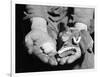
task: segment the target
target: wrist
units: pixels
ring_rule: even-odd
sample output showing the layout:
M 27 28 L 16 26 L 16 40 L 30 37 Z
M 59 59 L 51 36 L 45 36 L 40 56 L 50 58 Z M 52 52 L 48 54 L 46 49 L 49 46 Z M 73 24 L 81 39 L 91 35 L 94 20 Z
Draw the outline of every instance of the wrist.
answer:
M 31 29 L 33 30 L 36 29 L 40 30 L 44 32 L 47 32 L 47 27 L 46 20 L 44 18 L 40 17 L 34 17 L 31 19 L 32 23 Z
M 77 22 L 75 25 L 75 29 L 76 27 L 79 31 L 82 30 L 86 30 L 87 32 L 87 25 L 86 24 Z

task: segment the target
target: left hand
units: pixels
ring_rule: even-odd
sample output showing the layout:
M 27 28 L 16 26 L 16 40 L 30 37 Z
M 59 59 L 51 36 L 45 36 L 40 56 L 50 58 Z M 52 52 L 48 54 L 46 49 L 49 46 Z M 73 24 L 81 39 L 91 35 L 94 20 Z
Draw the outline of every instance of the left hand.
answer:
M 69 64 L 73 63 L 75 61 L 79 58 L 81 57 L 81 51 L 79 47 L 67 47 L 67 48 L 60 50 L 63 51 L 63 50 L 65 51 L 61 53 L 58 55 L 62 58 L 58 58 L 58 62 L 59 61 L 61 65 L 63 65 L 67 62 Z M 60 52 L 60 51 L 59 50 L 59 52 Z

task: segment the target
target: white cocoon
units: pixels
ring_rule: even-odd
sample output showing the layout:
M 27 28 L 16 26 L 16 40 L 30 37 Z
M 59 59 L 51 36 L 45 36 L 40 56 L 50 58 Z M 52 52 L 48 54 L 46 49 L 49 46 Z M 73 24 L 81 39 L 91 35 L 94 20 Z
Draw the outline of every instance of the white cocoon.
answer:
M 55 52 L 55 48 L 53 44 L 54 43 L 47 42 L 42 45 L 42 46 L 44 50 L 45 53 Z
M 79 31 L 82 30 L 86 30 L 87 32 L 87 25 L 83 23 L 76 23 L 75 25 L 75 29 L 76 27 Z

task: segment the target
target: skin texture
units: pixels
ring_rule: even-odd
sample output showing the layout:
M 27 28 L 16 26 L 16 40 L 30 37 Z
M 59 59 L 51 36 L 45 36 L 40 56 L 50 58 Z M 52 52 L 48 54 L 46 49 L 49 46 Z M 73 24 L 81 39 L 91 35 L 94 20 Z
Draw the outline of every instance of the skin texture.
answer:
M 75 38 L 74 36 L 73 38 L 74 35 L 68 34 L 63 37 L 64 36 L 61 36 L 63 41 L 65 42 L 67 41 L 68 43 L 69 41 L 68 46 L 73 46 L 72 41 L 73 39 L 74 43 L 74 47 L 80 47 L 80 50 L 75 53 L 76 52 L 70 51 L 72 52 L 66 52 L 68 51 L 64 52 L 60 53 L 60 55 L 56 50 L 56 41 L 58 33 L 59 32 L 57 24 L 62 21 L 66 22 L 65 24 L 67 24 L 67 21 L 68 18 L 65 17 L 66 13 L 67 12 L 62 13 L 61 12 L 60 18 L 58 15 L 58 17 L 54 17 L 47 13 L 48 9 L 49 10 L 47 7 L 39 6 L 32 6 L 32 5 L 27 7 L 28 9 L 28 13 L 30 14 L 27 14 L 29 18 L 30 18 L 32 23 L 31 27 L 31 31 L 27 34 L 25 38 L 26 43 L 26 47 L 27 46 L 29 50 L 27 51 L 31 54 L 37 54 L 35 55 L 43 61 L 43 62 L 48 63 L 51 65 L 57 65 L 59 61 L 61 65 L 65 64 L 66 63 L 70 63 L 68 64 L 72 63 L 79 58 L 80 58 L 81 54 L 81 53 L 85 52 L 83 53 L 87 52 L 88 47 L 89 48 L 93 48 L 92 47 L 93 42 L 90 40 L 92 40 L 88 32 L 84 31 L 79 32 L 79 33 L 81 36 L 81 38 L 78 38 L 78 37 L 79 35 L 75 33 Z M 87 25 L 85 26 L 90 26 L 90 20 L 93 19 L 93 9 L 89 9 L 83 8 L 85 9 L 79 8 L 74 8 L 74 14 L 76 15 L 73 15 L 75 23 L 81 23 Z M 61 8 L 55 11 L 56 7 L 54 10 L 54 14 L 55 13 L 59 14 L 60 12 L 58 11 L 62 10 L 61 11 L 62 12 L 63 9 L 62 9 Z M 56 53 L 57 55 L 58 53 L 60 57 L 61 58 L 55 58 Z M 51 47 L 49 51 L 49 48 L 47 47 L 45 47 L 47 46 Z M 44 45 L 47 43 L 49 43 L 49 45 Z M 48 33 L 47 29 L 48 27 L 49 31 Z M 50 17 L 51 19 L 48 18 Z M 48 21 L 48 26 L 47 24 Z M 68 55 L 71 54 L 70 56 Z M 61 48 L 63 48 L 62 46 Z M 78 39 L 78 42 L 77 40 Z M 86 41 L 87 40 L 89 41 Z
M 63 52 L 59 54 L 59 56 L 62 57 L 57 60 L 60 62 L 61 65 L 64 65 L 65 63 L 68 63 L 68 64 L 73 63 L 74 61 L 81 57 L 81 54 L 83 54 L 86 53 L 86 55 L 88 54 L 88 55 L 91 56 L 89 54 L 91 52 L 92 56 L 93 56 L 93 52 L 90 50 L 90 52 L 89 53 L 87 52 L 88 49 L 93 48 L 93 41 L 92 38 L 90 37 L 90 34 L 86 30 L 82 30 L 78 32 L 78 34 L 80 34 L 81 36 L 80 35 L 78 39 L 79 39 L 79 42 L 78 43 L 76 42 L 75 37 L 77 37 L 78 36 L 77 33 L 76 34 L 73 40 L 74 42 L 76 42 L 76 43 L 73 44 L 78 45 L 78 47 L 76 47 L 76 52 L 70 51 L 69 53 L 68 51 L 65 51 L 66 50 L 69 49 L 67 44 L 67 47 L 63 47 L 61 48 L 60 53 L 62 49 Z M 90 60 L 90 61 L 88 61 L 90 65 L 88 65 L 88 63 L 85 64 L 85 63 L 83 63 L 84 65 L 83 67 L 85 67 L 86 64 L 90 68 L 90 67 L 93 68 L 93 64 L 90 64 L 92 62 L 93 63 L 93 61 L 90 60 L 90 56 L 88 60 Z M 71 46 L 69 46 L 71 50 Z M 64 38 L 64 41 L 65 41 L 65 38 Z M 64 48 L 66 48 L 65 50 Z M 80 37 L 81 37 L 81 40 Z M 68 37 L 67 38 L 68 39 Z M 77 49 L 77 48 L 79 48 Z M 65 36 L 65 35 L 64 35 Z M 67 35 L 66 35 L 67 36 Z M 68 40 L 67 40 L 68 41 Z M 74 40 L 75 40 L 75 41 Z M 71 43 L 71 42 L 70 42 Z M 75 47 L 75 46 L 74 46 Z M 73 48 L 73 47 L 72 48 Z M 64 50 L 64 51 L 63 50 Z M 59 51 L 58 52 L 59 52 Z M 70 55 L 70 56 L 69 55 Z M 86 57 L 87 58 L 87 57 Z M 86 60 L 86 59 L 85 59 Z M 85 61 L 84 61 L 85 62 Z M 86 61 L 87 62 L 87 61 Z
M 63 47 L 57 52 L 59 53 L 57 53 L 56 49 L 56 45 L 53 40 L 48 34 L 47 32 L 42 30 L 39 28 L 40 29 L 34 28 L 36 29 L 32 30 L 27 34 L 26 38 L 25 42 L 26 41 L 27 46 L 29 49 L 29 53 L 33 53 L 37 55 L 37 57 L 41 59 L 44 63 L 49 63 L 51 65 L 57 65 L 58 63 L 58 61 L 61 65 L 65 65 L 63 64 L 68 63 L 68 64 L 72 63 L 79 58 L 80 58 L 81 54 L 81 51 L 79 47 L 75 47 L 76 46 L 71 45 L 72 41 L 71 43 L 72 39 L 73 39 L 76 45 L 80 43 L 81 48 L 87 48 L 83 46 L 85 45 L 81 42 L 79 41 L 82 41 L 80 37 L 81 37 L 80 35 L 79 37 L 77 36 L 79 35 L 77 31 L 75 36 L 75 32 L 74 34 L 69 32 L 68 34 L 68 32 L 64 34 L 60 37 L 62 37 L 62 41 L 63 39 L 66 43 L 68 45 Z M 55 55 L 57 55 L 55 54 L 59 54 L 60 58 L 57 58 L 56 60 Z M 86 36 L 87 33 L 83 31 L 82 31 Z M 74 48 L 75 49 L 75 53 L 73 50 L 69 50 Z M 81 50 L 85 52 L 86 50 L 87 49 L 83 50 L 85 49 Z M 72 32 L 74 32 L 73 30 Z M 41 37 L 42 35 L 42 39 Z M 77 37 L 77 41 L 76 39 Z M 34 41 L 36 42 L 33 42 Z M 68 41 L 70 42 L 67 42 Z
M 72 42 L 73 36 L 74 38 L 75 40 L 75 37 L 73 35 L 73 33 L 71 33 L 70 28 L 69 30 L 60 34 L 61 37 L 64 42 L 65 42 L 61 49 L 58 51 L 58 53 L 61 58 L 58 59 L 58 60 L 62 66 L 63 65 L 66 63 L 70 64 L 71 63 L 73 62 L 81 56 L 81 52 L 79 47 L 77 47 L 73 46 Z M 76 43 L 76 40 L 75 41 Z M 73 51 L 73 49 L 74 49 L 74 50 Z
M 79 30 L 77 29 L 76 28 L 74 32 L 74 27 L 73 29 L 71 28 L 73 31 L 65 32 L 64 34 L 64 31 L 62 36 L 60 35 L 62 38 L 62 40 L 66 42 L 65 44 L 67 44 L 65 48 L 64 44 L 61 49 L 58 51 L 59 55 L 61 58 L 58 59 L 58 60 L 61 64 L 62 65 L 66 63 L 67 61 L 68 64 L 72 63 L 76 60 L 81 57 L 81 54 L 86 52 L 88 48 L 89 49 L 92 48 L 93 42 L 88 32 L 85 30 L 83 29 L 87 29 L 82 27 L 82 30 L 80 26 Z M 71 36 L 72 38 L 72 39 L 75 45 L 74 46 L 72 45 L 74 44 L 70 45 L 72 42 L 71 41 Z M 75 52 L 72 50 L 70 49 L 74 49 L 73 48 L 77 51 Z M 72 32 L 74 33 L 69 33 Z M 69 43 L 68 42 L 69 40 Z M 79 47 L 76 47 L 77 46 Z
M 57 65 L 56 58 L 55 60 L 54 56 L 56 53 L 56 44 L 54 40 L 49 36 L 46 30 L 47 28 L 46 27 L 45 20 L 41 18 L 39 19 L 40 18 L 35 18 L 34 20 L 33 18 L 32 28 L 31 26 L 32 30 L 26 35 L 25 40 L 27 48 L 28 47 L 30 55 L 31 54 L 33 53 L 34 54 L 39 58 L 45 63 L 48 63 L 52 65 Z M 35 23 L 39 23 L 38 22 L 42 24 L 37 24 Z M 42 26 L 44 27 L 41 27 Z
M 59 54 L 59 56 L 62 57 L 59 59 L 59 61 L 62 65 L 65 64 L 66 62 L 69 64 L 74 62 L 74 61 L 77 60 L 78 58 L 80 58 L 81 55 L 81 51 L 79 47 L 74 47 L 74 50 L 69 50 L 68 51 L 67 50 Z M 62 48 L 62 51 L 64 48 Z M 65 47 L 68 48 L 68 47 Z M 73 46 L 72 49 L 73 49 Z M 74 51 L 75 50 L 75 51 Z M 59 51 L 58 52 L 59 52 Z

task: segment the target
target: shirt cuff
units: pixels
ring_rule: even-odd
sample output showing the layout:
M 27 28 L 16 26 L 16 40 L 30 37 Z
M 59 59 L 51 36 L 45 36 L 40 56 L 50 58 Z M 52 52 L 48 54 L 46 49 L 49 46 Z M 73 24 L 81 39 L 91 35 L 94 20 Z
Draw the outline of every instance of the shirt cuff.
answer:
M 79 23 L 79 22 L 75 24 L 75 28 L 79 30 L 79 31 L 82 30 L 86 30 L 87 32 L 87 25 L 83 23 Z

